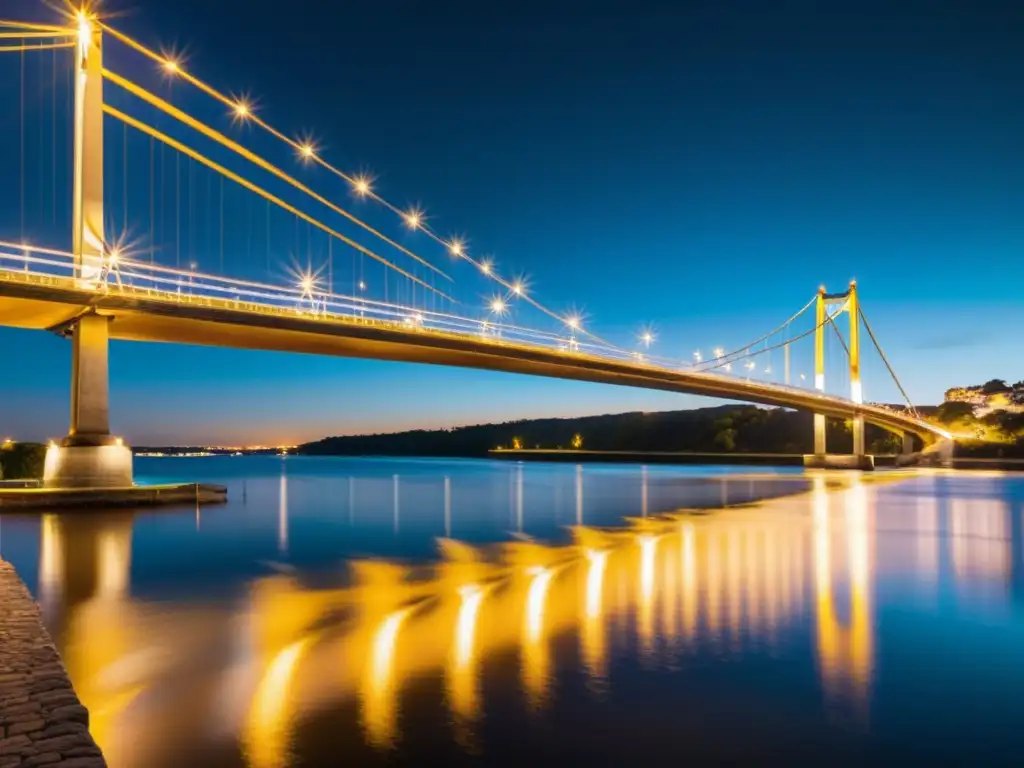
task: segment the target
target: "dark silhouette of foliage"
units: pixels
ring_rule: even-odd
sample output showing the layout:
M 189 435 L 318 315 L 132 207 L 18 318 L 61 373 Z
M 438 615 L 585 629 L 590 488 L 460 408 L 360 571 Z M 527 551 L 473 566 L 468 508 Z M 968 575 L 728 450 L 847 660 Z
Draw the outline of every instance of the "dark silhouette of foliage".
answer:
M 484 456 L 495 447 L 511 448 L 514 438 L 519 438 L 524 448 L 570 449 L 575 435 L 580 435 L 587 451 L 675 451 L 803 454 L 813 451 L 813 418 L 809 413 L 742 405 L 723 405 L 715 408 L 647 413 L 638 412 L 565 419 L 540 419 L 433 430 L 420 430 L 388 434 L 330 437 L 300 446 L 297 452 L 312 455 L 371 455 Z M 829 451 L 840 453 L 852 451 L 852 438 L 848 424 L 830 419 L 828 423 Z M 887 436 L 885 431 L 868 425 L 867 442 Z
M 41 479 L 43 475 L 46 450 L 46 446 L 38 443 L 6 443 L 0 450 L 0 478 L 9 480 L 24 479 Z

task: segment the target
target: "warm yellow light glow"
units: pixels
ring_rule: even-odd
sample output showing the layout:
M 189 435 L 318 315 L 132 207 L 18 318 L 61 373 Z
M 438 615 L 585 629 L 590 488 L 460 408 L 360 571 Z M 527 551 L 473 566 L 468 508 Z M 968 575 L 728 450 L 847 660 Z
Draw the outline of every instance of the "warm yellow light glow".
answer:
M 546 599 L 552 576 L 551 570 L 543 567 L 536 567 L 529 570 L 533 577 L 528 591 L 524 624 L 522 669 L 523 686 L 535 708 L 543 702 L 549 671 L 549 658 L 544 633 L 544 620 Z
M 372 180 L 368 175 L 362 174 L 353 178 L 353 188 L 355 193 L 361 197 L 365 197 L 372 193 Z
M 316 147 L 309 141 L 304 141 L 298 145 L 298 151 L 300 158 L 305 162 L 311 161 L 316 155 Z
M 382 623 L 373 638 L 371 654 L 363 688 L 361 715 L 368 742 L 379 748 L 387 748 L 394 742 L 397 726 L 397 699 L 393 677 L 394 658 L 398 632 L 410 609 L 406 608 L 391 613 Z
M 121 248 L 114 246 L 108 253 L 108 261 L 111 266 L 115 266 L 118 264 L 121 257 Z
M 655 562 L 658 537 L 650 535 L 644 535 L 639 537 L 638 541 L 641 553 L 640 562 L 640 597 L 637 623 L 640 642 L 641 655 L 647 657 L 653 650 L 654 633 L 653 614 L 655 579 Z
M 525 289 L 523 283 L 520 281 L 516 281 L 511 287 L 512 292 L 517 295 L 522 295 Z
M 485 260 L 480 263 L 480 268 L 483 273 L 487 275 L 491 274 L 493 268 L 493 264 L 489 260 Z
M 89 16 L 83 8 L 76 12 L 76 16 L 78 28 L 78 41 L 81 54 L 84 54 L 88 49 L 91 43 L 92 33 L 92 25 Z
M 714 356 L 718 358 L 722 357 L 724 354 L 724 350 L 720 347 L 716 347 L 713 352 Z
M 314 273 L 307 271 L 301 275 L 298 284 L 302 292 L 302 298 L 311 298 L 317 287 L 317 279 Z
M 404 214 L 404 219 L 407 226 L 411 229 L 417 229 L 422 225 L 423 219 L 423 212 L 416 208 L 413 208 Z
M 501 297 L 497 297 L 492 300 L 490 307 L 492 312 L 499 315 L 504 313 L 507 307 L 505 302 Z
M 450 243 L 449 246 L 450 253 L 454 256 L 460 257 L 464 255 L 465 251 L 465 243 L 459 238 L 453 238 Z
M 604 676 L 604 658 L 605 654 L 604 629 L 601 619 L 604 577 L 608 555 L 608 551 L 588 550 L 586 554 L 589 565 L 587 571 L 585 601 L 585 618 L 580 636 L 582 658 L 589 674 L 596 679 Z
M 178 74 L 180 71 L 180 65 L 178 61 L 171 57 L 166 57 L 162 65 L 165 72 L 172 75 Z
M 115 444 L 120 447 L 124 445 L 124 443 L 123 438 L 119 437 L 115 439 Z
M 290 644 L 273 659 L 262 679 L 254 697 L 243 739 L 243 749 L 250 764 L 262 768 L 268 768 L 288 763 L 287 756 L 291 715 L 289 693 L 294 672 L 310 640 L 306 638 Z
M 461 603 L 456 624 L 454 640 L 450 658 L 449 681 L 449 698 L 452 711 L 457 716 L 466 720 L 474 720 L 479 712 L 479 698 L 473 661 L 476 631 L 480 607 L 485 592 L 478 585 L 467 585 L 459 589 Z
M 581 321 L 578 316 L 573 315 L 566 318 L 566 324 L 571 328 L 575 330 L 580 328 Z
M 239 99 L 234 106 L 234 116 L 243 120 L 249 118 L 252 114 L 252 107 L 243 99 Z

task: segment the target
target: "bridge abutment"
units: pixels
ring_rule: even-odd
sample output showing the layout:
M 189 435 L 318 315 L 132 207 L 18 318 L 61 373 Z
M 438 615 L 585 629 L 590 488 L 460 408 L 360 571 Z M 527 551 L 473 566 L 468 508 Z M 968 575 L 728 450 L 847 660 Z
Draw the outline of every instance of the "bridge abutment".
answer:
M 132 486 L 132 455 L 121 439 L 111 435 L 109 428 L 109 317 L 88 313 L 77 320 L 73 332 L 71 403 L 71 422 L 68 436 L 58 445 L 52 443 L 47 452 L 44 468 L 44 486 L 50 488 L 103 488 Z

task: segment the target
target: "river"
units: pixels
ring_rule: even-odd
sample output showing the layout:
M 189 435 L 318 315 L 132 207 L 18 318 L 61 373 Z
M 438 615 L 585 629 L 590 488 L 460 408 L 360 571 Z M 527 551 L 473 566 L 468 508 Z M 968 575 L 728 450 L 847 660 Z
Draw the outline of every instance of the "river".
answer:
M 463 460 L 242 457 L 136 459 L 139 481 L 201 480 L 229 486 L 229 502 L 221 507 L 0 516 L 0 556 L 12 562 L 34 592 L 111 767 L 416 764 L 677 764 L 683 760 L 846 764 L 870 762 L 1016 764 L 1024 700 L 1024 476 L 981 473 L 806 474 L 786 469 L 553 464 Z

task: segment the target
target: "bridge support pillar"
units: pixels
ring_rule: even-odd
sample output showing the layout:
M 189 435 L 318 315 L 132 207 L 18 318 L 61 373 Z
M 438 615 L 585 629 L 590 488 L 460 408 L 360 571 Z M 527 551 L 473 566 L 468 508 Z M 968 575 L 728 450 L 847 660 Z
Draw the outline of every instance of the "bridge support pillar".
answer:
M 47 452 L 44 469 L 44 486 L 54 488 L 96 488 L 132 486 L 132 455 L 121 439 L 110 435 L 109 426 L 108 342 L 110 318 L 90 313 L 79 318 L 73 331 L 71 406 L 71 422 L 69 434 L 60 445 L 51 444 Z
M 914 452 L 915 445 L 914 444 L 914 437 L 912 433 L 904 432 L 902 436 L 902 449 L 901 453 L 904 455 L 908 455 Z
M 826 429 L 826 417 L 822 414 L 814 414 L 814 455 L 825 455 L 827 452 Z

